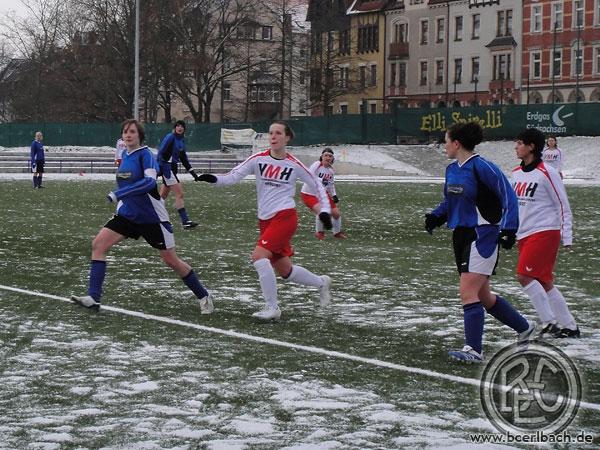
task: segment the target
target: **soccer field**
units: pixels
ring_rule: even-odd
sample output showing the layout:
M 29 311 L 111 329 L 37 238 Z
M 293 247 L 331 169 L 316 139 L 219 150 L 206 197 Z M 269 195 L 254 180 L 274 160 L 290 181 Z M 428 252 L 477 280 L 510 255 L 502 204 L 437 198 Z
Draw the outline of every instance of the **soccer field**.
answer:
M 294 242 L 296 263 L 333 278 L 331 307 L 318 307 L 318 291 L 279 281 L 279 294 L 283 317 L 280 323 L 258 323 L 250 314 L 263 306 L 256 273 L 248 259 L 257 236 L 254 183 L 247 183 L 219 189 L 201 183 L 185 185 L 187 210 L 202 225 L 189 232 L 176 227 L 177 252 L 192 265 L 214 296 L 216 311 L 212 316 L 201 316 L 191 293 L 145 242 L 126 240 L 110 252 L 103 301 L 107 307 L 95 314 L 63 300 L 86 292 L 91 240 L 114 211 L 103 199 L 114 183 L 106 181 L 47 181 L 45 190 L 33 190 L 27 181 L 0 181 L 0 207 L 4 210 L 0 249 L 0 359 L 2 367 L 0 398 L 0 448 L 212 448 L 216 449 L 269 448 L 464 448 L 472 443 L 468 434 L 496 432 L 480 408 L 478 384 L 482 368 L 448 363 L 446 350 L 463 346 L 462 317 L 449 230 L 439 229 L 432 238 L 423 229 L 423 215 L 441 199 L 441 184 L 337 182 L 347 241 L 317 241 L 312 234 L 314 220 L 305 207 L 299 205 L 300 225 Z M 594 434 L 596 447 L 600 440 L 600 374 L 600 220 L 598 187 L 568 186 L 574 217 L 574 250 L 560 253 L 556 280 L 582 330 L 582 339 L 555 342 L 576 364 L 584 384 L 583 406 L 567 432 Z M 516 251 L 502 252 L 499 270 L 491 285 L 531 318 L 535 315 L 514 277 Z M 484 343 L 487 357 L 516 339 L 513 332 L 487 316 Z M 178 222 L 171 197 L 167 202 L 173 223 Z

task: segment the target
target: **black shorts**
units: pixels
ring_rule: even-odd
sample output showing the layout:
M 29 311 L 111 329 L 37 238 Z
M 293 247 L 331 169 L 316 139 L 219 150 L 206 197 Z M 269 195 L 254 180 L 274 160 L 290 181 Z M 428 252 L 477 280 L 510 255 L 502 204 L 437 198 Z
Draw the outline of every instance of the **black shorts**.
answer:
M 162 250 L 173 248 L 175 244 L 172 225 L 170 222 L 154 223 L 148 223 L 140 224 L 118 215 L 116 215 L 103 226 L 109 229 L 128 238 L 138 239 L 141 236 L 154 248 Z
M 489 276 L 496 273 L 494 272 L 498 262 L 498 227 L 493 225 L 485 225 L 474 227 L 458 227 L 453 232 L 453 246 L 455 257 L 456 266 L 459 273 L 477 273 Z
M 44 170 L 45 160 L 37 159 L 35 161 L 35 167 L 34 172 L 37 173 L 44 173 Z

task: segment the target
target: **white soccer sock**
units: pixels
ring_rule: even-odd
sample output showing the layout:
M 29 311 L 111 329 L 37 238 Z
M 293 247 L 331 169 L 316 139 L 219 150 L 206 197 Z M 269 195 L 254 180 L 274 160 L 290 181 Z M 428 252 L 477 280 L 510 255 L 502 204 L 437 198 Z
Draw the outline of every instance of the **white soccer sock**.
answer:
M 259 281 L 266 304 L 274 308 L 277 307 L 277 286 L 275 273 L 268 259 L 263 258 L 254 262 L 253 264 L 258 274 Z
M 332 226 L 333 224 L 332 232 L 335 234 L 341 232 L 341 216 L 338 218 L 337 219 L 332 217 Z
M 315 218 L 315 231 L 318 232 L 324 232 L 324 226 L 322 221 L 320 220 L 318 215 L 316 215 Z
M 562 326 L 574 330 L 578 327 L 577 326 L 574 318 L 570 312 L 567 304 L 561 292 L 555 287 L 547 292 L 548 297 L 550 306 L 556 317 L 558 322 Z
M 522 288 L 531 301 L 542 323 L 555 322 L 556 318 L 550 306 L 548 296 L 542 285 L 537 280 L 533 280 L 526 286 Z
M 323 280 L 321 277 L 298 265 L 293 265 L 289 276 L 285 280 L 308 286 L 323 287 Z

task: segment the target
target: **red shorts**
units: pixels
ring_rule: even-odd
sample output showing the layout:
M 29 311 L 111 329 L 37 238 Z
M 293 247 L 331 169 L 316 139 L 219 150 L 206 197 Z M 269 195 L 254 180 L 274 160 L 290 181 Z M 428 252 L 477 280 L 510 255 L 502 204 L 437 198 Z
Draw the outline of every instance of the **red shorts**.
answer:
M 301 192 L 301 198 L 303 202 L 311 211 L 314 206 L 315 205 L 319 203 L 318 197 L 314 195 Z M 328 192 L 327 194 L 331 209 L 334 209 L 336 206 Z
M 259 226 L 260 234 L 257 245 L 266 249 L 273 253 L 273 257 L 270 261 L 275 261 L 283 257 L 288 257 L 294 254 L 293 248 L 291 244 L 291 240 L 297 228 L 298 218 L 296 209 L 287 209 L 278 212 L 275 216 L 266 220 L 259 220 Z
M 517 274 L 525 275 L 543 282 L 549 283 L 553 281 L 553 272 L 560 243 L 561 238 L 559 230 L 549 230 L 536 233 L 526 237 L 518 241 L 519 256 L 516 270 Z

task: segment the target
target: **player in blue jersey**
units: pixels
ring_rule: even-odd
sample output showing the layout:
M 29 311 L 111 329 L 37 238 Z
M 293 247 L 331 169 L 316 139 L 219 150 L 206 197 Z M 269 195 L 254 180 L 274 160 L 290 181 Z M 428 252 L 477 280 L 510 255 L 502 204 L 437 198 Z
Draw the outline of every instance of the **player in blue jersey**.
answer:
M 210 314 L 214 309 L 211 296 L 199 280 L 193 269 L 176 255 L 173 231 L 164 202 L 159 195 L 156 181 L 157 171 L 156 160 L 147 146 L 142 146 L 144 131 L 140 123 L 131 119 L 125 121 L 122 126 L 122 138 L 127 147 L 116 175 L 118 188 L 107 195 L 107 200 L 117 204 L 116 213 L 112 219 L 107 222 L 93 240 L 88 295 L 71 297 L 73 301 L 88 308 L 99 308 L 106 270 L 106 260 L 108 251 L 115 245 L 127 238 L 137 239 L 141 236 L 154 248 L 158 250 L 163 261 L 177 273 L 192 292 L 196 295 L 202 314 Z
M 183 189 L 177 176 L 178 166 L 179 161 L 193 177 L 195 181 L 198 181 L 198 176 L 189 162 L 185 148 L 185 141 L 184 137 L 185 129 L 185 121 L 179 120 L 175 124 L 172 132 L 166 135 L 161 142 L 158 149 L 158 154 L 159 172 L 162 176 L 163 182 L 160 192 L 161 198 L 166 199 L 172 189 L 175 195 L 175 206 L 180 217 L 182 225 L 184 229 L 192 229 L 199 224 L 190 220 L 186 211 L 184 204 L 184 198 Z
M 425 228 L 431 235 L 435 228 L 447 223 L 448 228 L 453 229 L 453 245 L 456 263 L 460 277 L 460 295 L 463 307 L 465 344 L 462 350 L 449 350 L 449 357 L 462 362 L 479 362 L 483 360 L 482 342 L 484 327 L 485 311 L 517 332 L 519 341 L 528 341 L 536 326 L 530 323 L 505 299 L 491 292 L 489 278 L 494 272 L 498 258 L 498 244 L 508 250 L 515 244 L 518 225 L 518 206 L 516 196 L 507 179 L 498 167 L 474 152 L 474 147 L 483 140 L 482 128 L 477 123 L 458 123 L 449 128 L 445 136 L 445 149 L 449 158 L 457 160 L 448 165 L 445 176 L 444 199 L 430 214 L 426 214 Z
M 30 155 L 31 167 L 33 174 L 33 189 L 45 188 L 42 185 L 42 179 L 44 171 L 45 159 L 44 147 L 42 143 L 43 136 L 41 131 L 35 132 L 35 138 L 32 142 L 30 148 Z

